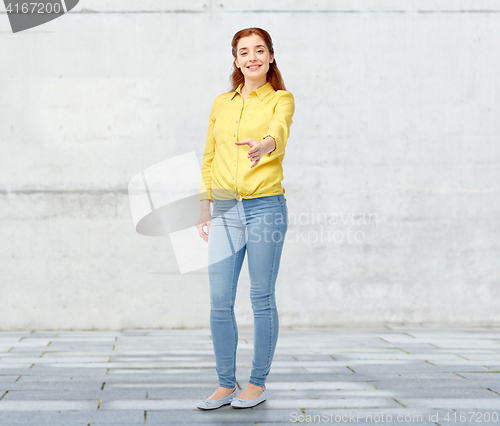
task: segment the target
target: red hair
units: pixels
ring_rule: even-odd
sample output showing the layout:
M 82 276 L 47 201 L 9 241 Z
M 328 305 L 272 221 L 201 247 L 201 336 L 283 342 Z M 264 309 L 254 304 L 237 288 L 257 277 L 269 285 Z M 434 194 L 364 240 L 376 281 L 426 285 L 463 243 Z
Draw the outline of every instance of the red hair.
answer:
M 232 54 L 235 59 L 237 59 L 237 44 L 241 38 L 255 34 L 261 37 L 264 41 L 271 55 L 274 54 L 274 49 L 271 37 L 268 32 L 260 28 L 253 27 L 240 30 L 235 34 L 231 43 L 232 49 Z M 267 75 L 267 81 L 270 82 L 275 90 L 286 90 L 282 76 L 277 65 L 276 58 L 274 58 L 273 62 L 269 64 L 269 69 Z M 231 76 L 232 89 L 229 91 L 235 91 L 239 84 L 244 83 L 245 79 L 241 70 L 236 66 L 233 60 L 233 70 Z

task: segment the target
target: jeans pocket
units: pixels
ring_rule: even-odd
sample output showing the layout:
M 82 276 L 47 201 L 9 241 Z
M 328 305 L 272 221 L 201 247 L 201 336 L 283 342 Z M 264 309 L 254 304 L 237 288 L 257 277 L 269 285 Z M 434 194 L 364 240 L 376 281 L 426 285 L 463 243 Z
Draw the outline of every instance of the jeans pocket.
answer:
M 260 197 L 257 199 L 266 203 L 273 204 L 277 204 L 279 201 L 279 199 L 277 195 L 273 195 L 275 196 L 266 196 Z

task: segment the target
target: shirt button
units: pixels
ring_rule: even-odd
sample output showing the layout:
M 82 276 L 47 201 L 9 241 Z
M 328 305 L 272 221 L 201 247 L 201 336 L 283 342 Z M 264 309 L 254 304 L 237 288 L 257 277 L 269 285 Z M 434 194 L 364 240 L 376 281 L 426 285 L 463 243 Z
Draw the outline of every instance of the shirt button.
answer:
M 233 181 L 235 179 L 233 176 Z
M 236 137 L 236 135 L 233 136 Z
M 238 121 L 235 122 L 238 123 Z
M 235 166 L 236 166 L 235 162 L 234 165 Z
M 236 147 L 234 150 L 236 151 Z

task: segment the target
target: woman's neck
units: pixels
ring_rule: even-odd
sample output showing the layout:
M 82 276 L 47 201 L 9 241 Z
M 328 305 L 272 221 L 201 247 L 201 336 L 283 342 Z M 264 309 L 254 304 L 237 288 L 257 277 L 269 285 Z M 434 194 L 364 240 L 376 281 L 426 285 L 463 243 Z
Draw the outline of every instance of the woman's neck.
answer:
M 263 81 L 257 82 L 249 81 L 245 81 L 245 82 L 241 89 L 244 99 L 246 99 L 246 98 L 250 92 L 257 90 L 261 87 L 267 83 L 267 81 L 261 82 Z

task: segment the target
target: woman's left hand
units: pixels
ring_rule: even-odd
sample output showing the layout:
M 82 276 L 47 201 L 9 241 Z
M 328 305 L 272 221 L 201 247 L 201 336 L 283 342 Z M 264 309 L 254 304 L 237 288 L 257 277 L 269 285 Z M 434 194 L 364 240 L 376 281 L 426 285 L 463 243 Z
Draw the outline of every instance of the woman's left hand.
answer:
M 252 161 L 255 163 L 249 168 L 253 168 L 257 166 L 264 153 L 263 147 L 262 145 L 262 141 L 259 141 L 249 138 L 243 141 L 235 142 L 236 145 L 243 145 L 247 144 L 250 148 L 247 154 L 248 158 Z

